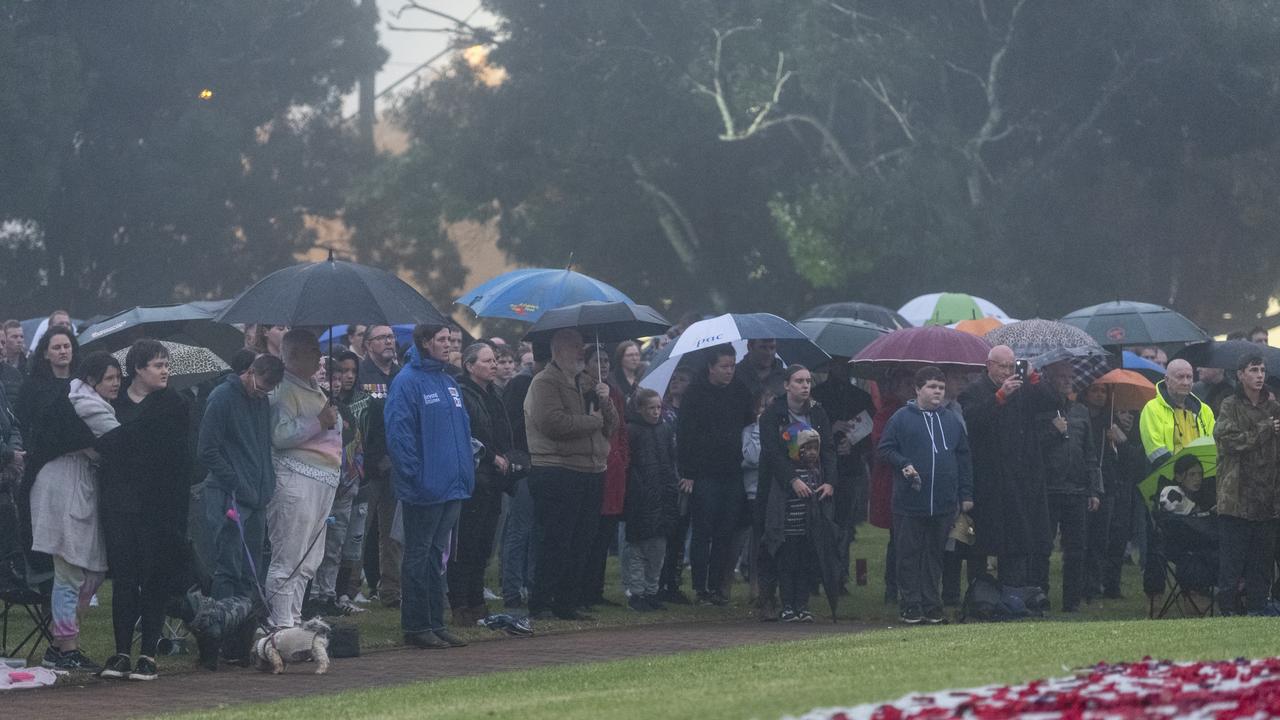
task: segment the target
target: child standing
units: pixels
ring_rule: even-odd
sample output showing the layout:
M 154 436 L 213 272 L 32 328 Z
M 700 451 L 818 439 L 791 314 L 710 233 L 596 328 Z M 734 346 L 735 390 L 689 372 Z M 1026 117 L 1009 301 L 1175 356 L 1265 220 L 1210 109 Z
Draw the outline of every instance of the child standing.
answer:
M 954 411 L 942 407 L 946 387 L 945 376 L 939 368 L 927 365 L 915 374 L 916 399 L 897 411 L 889 421 L 879 445 L 880 457 L 896 470 L 892 491 L 892 503 L 901 621 L 907 624 L 939 624 L 945 622 L 939 591 L 943 554 L 949 530 L 958 512 L 972 510 L 973 486 L 969 447 L 963 423 Z
M 783 543 L 776 559 L 783 610 L 779 618 L 783 622 L 813 622 L 814 618 L 808 608 L 808 602 L 815 577 L 816 553 L 809 536 L 809 512 L 812 499 L 823 500 L 833 495 L 832 486 L 825 481 L 820 464 L 821 441 L 819 432 L 806 423 L 797 422 L 788 427 L 783 436 L 793 468 L 793 480 L 803 484 L 804 490 L 793 488 L 786 500 L 783 530 Z
M 666 554 L 666 537 L 675 525 L 678 516 L 677 499 L 679 479 L 675 470 L 674 432 L 671 426 L 662 419 L 663 404 L 660 396 L 651 389 L 642 388 L 636 391 L 633 401 L 634 410 L 628 424 L 630 455 L 625 501 L 625 535 L 630 551 L 624 575 L 629 596 L 628 607 L 639 612 L 665 609 L 657 598 L 660 576 Z

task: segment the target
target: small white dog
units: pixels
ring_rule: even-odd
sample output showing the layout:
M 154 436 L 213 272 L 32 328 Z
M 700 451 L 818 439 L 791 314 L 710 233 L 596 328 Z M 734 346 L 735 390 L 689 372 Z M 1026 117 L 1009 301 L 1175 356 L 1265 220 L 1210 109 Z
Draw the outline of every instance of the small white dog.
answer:
M 252 655 L 253 665 L 259 670 L 279 674 L 283 671 L 286 664 L 314 660 L 317 664 L 316 674 L 323 674 L 329 669 L 329 660 L 328 651 L 330 626 L 321 619 L 317 617 L 306 621 L 301 626 L 278 630 L 259 639 L 254 643 Z

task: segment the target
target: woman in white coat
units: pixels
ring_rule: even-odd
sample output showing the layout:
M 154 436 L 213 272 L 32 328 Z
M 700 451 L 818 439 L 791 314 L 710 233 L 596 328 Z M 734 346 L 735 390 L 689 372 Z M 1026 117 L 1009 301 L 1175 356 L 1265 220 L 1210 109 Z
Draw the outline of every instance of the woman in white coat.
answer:
M 33 550 L 51 555 L 55 564 L 51 606 L 53 643 L 46 652 L 43 666 L 95 672 L 99 668 L 79 650 L 79 617 L 102 581 L 107 567 L 105 544 L 98 514 L 97 453 L 89 446 L 50 459 L 38 472 L 30 496 L 33 538 Z M 97 439 L 119 425 L 110 401 L 118 394 L 121 382 L 121 367 L 112 356 L 104 352 L 94 352 L 81 361 L 78 377 L 70 382 L 69 399 L 76 416 Z

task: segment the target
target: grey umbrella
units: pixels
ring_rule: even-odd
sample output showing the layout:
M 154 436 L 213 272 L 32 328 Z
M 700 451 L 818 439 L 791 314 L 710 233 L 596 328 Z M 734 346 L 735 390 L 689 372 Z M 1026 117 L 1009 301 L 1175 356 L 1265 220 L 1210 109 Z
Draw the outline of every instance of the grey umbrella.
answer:
M 1208 335 L 1191 320 L 1171 309 L 1156 304 L 1128 301 L 1113 301 L 1076 310 L 1064 316 L 1062 322 L 1084 330 L 1101 345 L 1119 345 L 1199 342 L 1209 339 Z
M 243 345 L 243 333 L 230 325 L 215 322 L 214 318 L 231 303 L 228 299 L 156 306 L 138 306 L 105 318 L 83 329 L 78 337 L 85 351 L 102 350 L 110 352 L 127 347 L 140 338 L 146 337 L 207 348 L 223 359 L 229 360 Z
M 869 321 L 846 318 L 807 318 L 797 322 L 796 327 L 806 334 L 817 346 L 833 357 L 853 358 L 864 348 L 879 337 L 890 332 L 890 329 Z

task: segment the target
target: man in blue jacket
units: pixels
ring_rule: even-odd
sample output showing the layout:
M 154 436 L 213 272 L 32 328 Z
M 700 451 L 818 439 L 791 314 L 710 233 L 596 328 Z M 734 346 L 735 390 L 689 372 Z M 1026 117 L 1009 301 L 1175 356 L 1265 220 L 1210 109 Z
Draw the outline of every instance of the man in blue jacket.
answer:
M 275 480 L 271 452 L 271 434 L 269 394 L 283 378 L 284 366 L 278 357 L 262 354 L 242 374 L 230 374 L 209 394 L 200 428 L 198 456 L 209 472 L 203 493 L 208 531 L 212 542 L 212 598 L 255 597 L 255 585 L 263 580 L 266 567 L 263 556 L 267 505 L 274 492 Z M 247 559 L 251 554 L 258 573 L 256 579 Z M 234 508 L 240 524 L 227 511 Z
M 409 361 L 393 380 L 384 411 L 388 454 L 393 464 L 395 496 L 401 505 L 404 535 L 401 575 L 401 626 L 407 644 L 433 649 L 461 646 L 467 644 L 445 629 L 443 607 L 443 554 L 459 517 L 462 501 L 470 497 L 475 483 L 470 424 L 458 386 L 445 369 L 451 342 L 448 327 L 440 325 L 418 325 L 413 332 L 414 346 L 408 353 Z
M 946 540 L 958 511 L 969 512 L 973 507 L 973 481 L 968 439 L 963 423 L 955 412 L 942 407 L 945 396 L 945 376 L 939 368 L 927 365 L 915 374 L 916 399 L 894 413 L 886 427 L 879 446 L 880 457 L 896 470 L 892 494 L 892 505 L 901 619 L 905 624 L 945 623 L 940 594 L 942 563 Z

